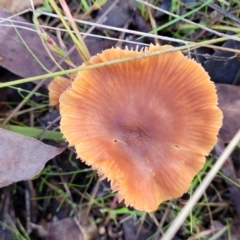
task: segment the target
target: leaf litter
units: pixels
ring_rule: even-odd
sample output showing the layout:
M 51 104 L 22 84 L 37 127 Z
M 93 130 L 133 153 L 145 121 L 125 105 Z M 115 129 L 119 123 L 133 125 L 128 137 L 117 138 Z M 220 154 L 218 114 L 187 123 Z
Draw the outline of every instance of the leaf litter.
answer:
M 33 177 L 39 173 L 45 166 L 46 162 L 63 152 L 65 148 L 58 148 L 45 144 L 40 141 L 33 138 L 28 137 L 0 128 L 0 166 L 1 164 L 0 173 L 0 187 L 7 186 L 15 182 L 27 180 Z
M 217 91 L 219 104 L 220 109 L 223 111 L 224 118 L 223 119 L 223 125 L 219 133 L 219 137 L 226 143 L 230 142 L 230 141 L 240 127 L 240 120 L 239 122 L 240 116 L 240 87 L 238 86 L 231 85 L 225 84 L 216 84 Z
M 42 143 L 35 139 L 29 138 L 25 139 L 25 137 L 14 133 L 4 132 L 3 136 L 5 136 L 4 142 L 11 141 L 8 146 L 0 144 L 0 155 L 4 163 L 6 157 L 10 157 L 15 164 L 16 161 L 16 166 L 9 165 L 9 169 L 13 169 L 14 175 L 3 181 L 5 186 L 13 182 L 19 181 L 30 178 L 39 172 L 48 160 L 60 154 L 62 150 Z M 2 30 L 0 40 L 3 44 L 1 60 L 0 62 L 4 68 L 22 77 L 26 77 L 45 73 L 43 69 L 36 62 L 32 65 L 34 61 L 31 54 L 26 59 L 25 56 L 28 52 L 16 33 L 13 27 L 9 27 L 13 31 L 7 33 Z M 101 237 L 110 236 L 117 238 L 131 236 L 132 239 L 137 236 L 137 240 L 142 238 L 144 230 L 149 229 L 147 237 L 151 237 L 158 229 L 153 227 L 153 220 L 149 218 L 144 219 L 144 226 L 136 230 L 136 222 L 140 219 L 136 216 L 129 218 L 129 212 L 123 212 L 124 219 L 120 219 L 118 215 L 114 215 L 112 210 L 110 215 L 104 214 L 102 211 L 107 204 L 111 205 L 111 197 L 102 205 L 95 205 L 91 210 L 91 214 L 85 217 L 94 217 L 94 221 L 107 219 L 111 214 L 111 218 L 122 222 L 115 224 L 111 222 L 107 225 L 101 224 L 97 224 L 98 229 L 96 235 Z M 229 142 L 239 127 L 239 88 L 235 86 L 223 84 L 217 84 L 220 107 L 224 113 L 224 123 L 219 135 L 224 144 L 220 147 L 219 153 L 223 150 L 225 145 Z M 233 84 L 239 84 L 238 78 L 239 64 L 238 59 L 232 54 L 225 53 L 217 50 L 206 62 L 202 61 L 204 66 L 209 72 L 210 75 L 215 82 Z M 86 178 L 90 176 L 83 174 L 82 179 L 71 182 L 70 178 L 61 176 L 60 174 L 72 168 L 76 170 L 76 165 L 81 163 L 73 157 L 73 162 L 66 161 L 70 156 L 69 151 L 65 157 L 57 157 L 58 161 L 53 161 L 57 171 L 54 173 L 60 175 L 60 177 L 47 177 L 50 183 L 59 187 L 59 183 L 63 184 L 69 183 L 65 189 L 71 188 L 69 198 L 73 197 L 74 202 L 84 201 L 76 196 L 76 192 L 80 189 L 73 184 L 79 183 L 82 184 L 87 184 Z M 52 221 L 61 206 L 65 210 L 66 205 L 63 205 L 63 195 L 57 195 L 57 205 L 53 207 L 55 213 L 48 219 L 49 225 L 48 235 L 49 239 L 60 239 L 65 236 L 71 236 L 71 228 L 75 232 L 74 239 L 82 234 L 75 222 L 65 214 L 62 220 L 59 218 L 55 223 Z M 42 47 L 40 38 L 34 32 L 35 38 L 28 29 L 26 31 L 18 29 L 20 33 L 42 63 L 50 70 L 55 64 L 49 59 L 47 54 Z M 120 3 L 111 16 L 116 20 L 112 21 L 110 17 L 107 18 L 109 25 L 115 25 L 124 26 L 123 21 L 131 17 L 132 11 L 132 7 L 126 9 L 131 11 L 127 13 L 122 11 Z M 115 43 L 108 41 L 106 42 L 101 39 L 98 41 L 91 37 L 89 43 L 90 51 L 95 54 L 103 49 L 111 47 Z M 235 205 L 239 216 L 238 196 L 239 194 L 239 188 L 226 180 L 227 188 L 230 193 L 230 199 Z M 235 170 L 231 163 L 231 157 L 226 162 L 222 169 L 223 174 L 237 182 Z M 234 214 L 226 214 L 231 208 L 226 208 L 225 214 L 215 214 L 214 211 L 209 213 L 205 211 L 205 216 L 213 214 L 214 219 L 225 219 L 230 216 L 234 216 Z M 163 210 L 167 209 L 167 205 L 163 205 L 156 214 L 159 221 L 164 217 Z M 237 42 L 231 41 L 227 42 L 222 46 L 239 49 Z M 38 189 L 41 184 L 41 177 L 33 181 L 34 185 L 33 189 Z M 50 164 L 46 164 L 47 166 L 42 173 L 52 173 Z M 21 162 L 24 166 L 18 168 L 19 158 L 27 156 L 25 160 Z M 36 199 L 41 207 L 45 205 L 54 206 L 48 203 L 51 200 L 44 200 L 44 205 Z M 55 192 L 48 185 L 45 195 Z M 103 12 L 97 10 L 98 20 L 107 8 L 103 8 Z M 72 58 L 74 63 L 81 64 L 77 56 Z M 168 223 L 173 220 L 173 216 L 165 216 Z M 165 20 L 165 13 L 159 16 L 160 22 Z M 37 166 L 30 166 L 34 159 L 38 162 Z M 101 191 L 105 197 L 107 192 L 107 187 Z M 30 162 L 29 170 L 29 174 L 24 173 L 28 168 L 27 163 Z M 20 146 L 15 149 L 11 147 L 13 143 Z M 114 32 L 108 31 L 109 34 L 115 37 L 117 36 Z M 172 201 L 171 205 L 173 209 L 178 206 Z M 1 16 L 5 18 L 12 14 L 8 13 Z M 97 29 L 98 34 L 103 34 L 103 30 Z M 2 147 L 6 148 L 6 153 L 10 152 L 8 156 L 3 150 L 2 152 Z M 126 224 L 128 218 L 132 221 L 130 225 Z M 179 199 L 180 206 L 185 202 L 181 199 Z M 238 227 L 234 228 L 235 233 L 239 233 Z M 116 210 L 123 209 L 121 203 Z M 86 193 L 92 195 L 92 188 Z M 214 194 L 209 194 L 208 198 L 215 197 Z M 43 212 L 48 213 L 47 208 L 43 208 Z M 184 225 L 181 230 L 186 232 L 186 228 Z M 123 18 L 117 18 L 121 12 Z M 80 188 L 81 192 L 85 192 L 85 188 Z M 31 36 L 35 43 L 30 42 Z M 145 23 L 147 22 L 143 19 L 139 19 Z M 6 130 L 1 129 L 0 134 Z M 26 156 L 20 152 L 25 151 Z M 134 24 L 129 26 L 136 28 Z M 24 69 L 26 65 L 31 67 Z M 0 141 L 4 138 L 0 135 Z M 26 144 L 29 148 L 24 149 Z M 200 226 L 202 232 L 204 227 Z M 180 239 L 177 235 L 175 239 Z M 9 44 L 5 43 L 8 39 Z M 86 166 L 80 166 L 86 169 Z M 165 9 L 169 9 L 168 5 Z M 22 17 L 19 21 L 23 21 Z M 146 25 L 142 26 L 146 29 Z M 91 203 L 91 200 L 86 201 Z M 174 210 L 171 211 L 174 215 Z M 161 1 L 165 3 L 168 1 Z M 25 58 L 18 58 L 22 56 Z M 207 217 L 203 219 L 206 221 Z M 61 229 L 63 234 L 61 236 Z M 214 210 L 218 209 L 217 206 Z M 41 225 L 38 221 L 37 224 Z M 219 220 L 219 223 L 223 225 Z M 44 218 L 42 214 L 41 217 Z

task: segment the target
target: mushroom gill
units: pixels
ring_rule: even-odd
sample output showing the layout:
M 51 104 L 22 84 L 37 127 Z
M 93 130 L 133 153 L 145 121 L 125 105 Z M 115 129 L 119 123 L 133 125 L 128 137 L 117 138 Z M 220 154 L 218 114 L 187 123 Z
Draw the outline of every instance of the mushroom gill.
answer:
M 222 123 L 222 114 L 217 105 L 217 97 L 215 87 L 209 77 L 200 64 L 186 57 L 179 50 L 143 58 L 137 58 L 131 61 L 123 62 L 89 70 L 81 71 L 72 83 L 71 87 L 60 96 L 60 109 L 61 119 L 60 128 L 70 146 L 74 146 L 79 157 L 98 171 L 101 176 L 111 181 L 112 190 L 118 191 L 120 201 L 124 199 L 126 204 L 140 210 L 151 212 L 157 209 L 158 205 L 163 201 L 179 197 L 187 191 L 193 178 L 202 168 L 205 162 L 205 156 L 209 154 L 217 139 L 217 134 Z M 143 54 L 173 48 L 169 46 L 156 46 L 152 45 L 139 51 L 118 48 L 106 50 L 90 59 L 84 66 L 129 57 L 137 57 Z

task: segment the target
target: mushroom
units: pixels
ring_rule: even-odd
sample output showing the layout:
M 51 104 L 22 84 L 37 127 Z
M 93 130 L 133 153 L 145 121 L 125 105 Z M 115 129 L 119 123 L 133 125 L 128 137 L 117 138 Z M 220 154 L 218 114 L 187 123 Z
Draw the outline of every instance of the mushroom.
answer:
M 148 53 L 172 48 L 172 46 L 152 45 L 139 51 L 116 48 L 106 50 L 82 64 L 85 66 L 128 57 L 136 57 L 135 60 L 109 65 L 103 67 L 82 71 L 77 76 L 70 87 L 60 96 L 61 131 L 70 145 L 75 147 L 78 157 L 98 171 L 100 177 L 109 179 L 113 190 L 118 192 L 119 200 L 125 200 L 125 204 L 146 212 L 154 212 L 163 201 L 180 197 L 187 191 L 193 178 L 202 168 L 205 162 L 205 156 L 209 154 L 217 140 L 217 135 L 222 123 L 222 114 L 217 105 L 217 100 L 216 90 L 208 75 L 199 63 L 186 57 L 178 50 L 143 58 L 136 58 L 144 53 Z
M 59 99 L 61 94 L 68 88 L 71 86 L 71 82 L 73 81 L 77 74 L 73 73 L 71 74 L 70 75 L 70 80 L 64 77 L 60 76 L 54 78 L 51 82 L 48 87 L 49 93 L 49 105 L 53 107 L 58 107 L 59 103 Z

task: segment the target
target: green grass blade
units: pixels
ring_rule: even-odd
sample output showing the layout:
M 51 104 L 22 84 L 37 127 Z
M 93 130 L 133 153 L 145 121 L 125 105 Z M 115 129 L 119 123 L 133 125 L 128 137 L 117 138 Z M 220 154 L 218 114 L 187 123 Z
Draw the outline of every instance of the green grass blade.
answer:
M 34 127 L 23 126 L 7 125 L 6 125 L 5 124 L 4 129 L 27 136 L 35 138 L 37 138 L 41 133 L 42 135 L 43 129 L 38 128 Z M 63 138 L 63 136 L 61 132 L 53 131 L 49 130 L 45 130 L 43 135 L 44 137 L 44 139 L 58 141 L 64 141 Z

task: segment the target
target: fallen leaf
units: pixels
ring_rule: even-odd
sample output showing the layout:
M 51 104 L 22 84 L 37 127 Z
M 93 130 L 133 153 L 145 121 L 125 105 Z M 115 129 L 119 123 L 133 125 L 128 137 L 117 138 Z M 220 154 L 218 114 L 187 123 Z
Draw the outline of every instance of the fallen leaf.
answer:
M 0 0 L 0 6 L 6 9 L 12 13 L 18 13 L 23 11 L 24 10 L 31 8 L 31 1 L 29 0 Z M 43 4 L 43 0 L 32 0 L 33 3 L 35 7 Z
M 0 18 L 5 20 L 0 23 L 0 53 L 1 58 L 0 65 L 1 66 L 6 69 L 20 77 L 25 78 L 36 76 L 48 73 L 34 58 L 32 54 L 28 50 L 18 35 L 16 29 L 28 47 L 33 52 L 36 57 L 45 67 L 47 69 L 51 71 L 55 65 L 55 64 L 51 59 L 43 46 L 41 39 L 38 34 L 32 26 L 23 18 L 18 16 L 14 16 L 1 7 L 0 8 Z M 112 47 L 115 43 L 115 41 L 98 38 L 90 37 L 85 38 L 85 42 L 91 54 L 94 55 L 101 52 L 105 49 Z M 70 54 L 70 58 L 75 65 L 77 66 L 81 65 L 82 61 L 77 51 L 75 50 Z M 73 43 L 70 39 L 65 41 L 63 41 L 66 47 L 66 52 L 73 47 Z M 48 34 L 51 39 L 58 44 L 59 41 L 57 39 L 54 35 Z M 15 29 L 7 19 L 11 17 L 11 20 L 18 21 L 15 24 Z M 60 57 L 53 53 L 52 54 L 57 62 L 60 60 Z M 63 69 L 68 69 L 68 67 L 65 63 L 61 64 Z
M 240 120 L 239 122 L 240 116 L 240 87 L 238 86 L 231 85 L 225 84 L 216 84 L 217 91 L 219 102 L 219 106 L 223 113 L 224 118 L 223 119 L 223 125 L 219 133 L 219 137 L 226 143 L 230 141 L 236 133 L 240 127 Z
M 4 9 L 0 7 L 0 18 L 5 20 L 0 23 L 0 47 L 1 57 L 3 58 L 0 62 L 0 66 L 5 68 L 19 76 L 25 78 L 45 74 L 48 72 L 40 65 L 40 61 L 44 67 L 50 71 L 56 65 L 50 58 L 48 54 L 43 46 L 41 39 L 38 34 L 31 25 L 25 25 L 30 23 L 20 17 L 16 16 L 10 19 L 18 22 L 15 24 L 15 28 L 7 19 L 13 15 Z M 60 58 L 53 53 L 53 55 L 58 62 Z M 38 62 L 33 58 L 32 52 L 37 58 L 39 62 Z M 57 39 L 52 36 L 53 40 L 57 42 Z M 25 45 L 32 51 L 31 54 Z M 17 35 L 16 29 L 19 33 Z M 22 40 L 24 40 L 25 46 Z M 20 39 L 19 34 L 21 37 Z
M 134 218 L 131 218 L 127 219 L 128 220 L 122 222 L 122 226 L 124 238 L 127 239 L 137 239 L 135 238 L 136 236 L 135 230 L 136 222 L 135 223 Z
M 1 22 L 0 27 L 0 47 L 1 57 L 3 58 L 0 62 L 0 66 L 5 68 L 19 76 L 25 78 L 45 74 L 47 73 L 39 63 L 35 60 L 33 56 L 28 50 L 18 35 L 16 29 L 29 48 L 38 59 L 45 67 L 46 69 L 50 70 L 54 67 L 55 63 L 51 60 L 48 54 L 43 46 L 42 42 L 38 34 L 33 28 L 25 23 L 29 23 L 21 17 L 15 17 L 10 19 L 19 22 L 14 25 L 20 26 L 24 28 L 17 27 L 13 25 L 11 27 L 11 22 L 7 21 L 7 18 L 14 16 L 4 9 L 0 7 L 0 18 L 6 20 Z M 26 27 L 29 29 L 24 29 Z M 57 56 L 53 54 L 56 58 Z
M 65 239 L 74 240 L 80 240 L 85 239 L 80 229 L 74 220 L 75 219 L 69 218 L 65 218 L 65 219 L 58 221 L 52 222 L 48 224 L 48 234 L 47 240 L 67 240 Z
M 0 187 L 2 187 L 12 184 L 10 183 L 26 180 L 31 178 L 40 172 L 43 168 L 46 162 L 63 152 L 64 148 L 58 148 L 45 144 L 40 141 L 33 138 L 28 137 L 0 128 Z
M 236 58 L 234 53 L 226 51 L 218 50 L 212 55 L 212 58 L 206 61 L 205 62 L 203 66 L 205 69 L 209 74 L 212 80 L 217 83 L 221 83 L 234 84 L 240 85 L 240 61 Z M 236 49 L 240 50 L 240 41 L 228 40 L 223 45 L 223 47 L 227 48 Z
M 134 1 L 133 0 L 130 0 L 126 1 L 118 1 L 118 2 L 106 16 L 105 16 L 103 21 L 102 24 L 115 27 L 124 27 L 124 26 L 131 16 L 133 12 Z M 113 1 L 107 1 L 99 11 L 98 9 L 95 19 L 95 21 L 98 21 L 101 17 L 102 19 L 102 15 L 105 14 L 106 10 L 113 5 Z
M 170 11 L 172 3 L 171 1 L 167 0 L 162 0 L 159 4 L 158 2 L 158 7 L 166 11 Z M 156 10 L 154 10 L 154 16 L 155 18 L 159 18 L 167 14 L 164 14 L 166 13 Z

